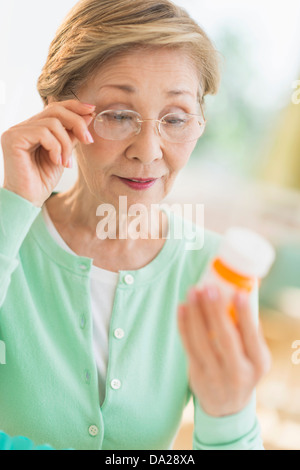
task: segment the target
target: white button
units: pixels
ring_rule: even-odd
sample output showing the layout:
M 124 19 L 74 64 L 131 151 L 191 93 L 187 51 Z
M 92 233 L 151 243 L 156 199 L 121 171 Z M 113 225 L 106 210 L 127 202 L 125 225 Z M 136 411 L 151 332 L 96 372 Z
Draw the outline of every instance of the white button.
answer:
M 92 425 L 89 428 L 89 432 L 90 436 L 94 437 L 98 435 L 99 433 L 99 429 L 96 427 L 98 426 Z
M 124 279 L 126 284 L 130 285 L 134 283 L 134 278 L 131 274 L 127 274 Z
M 89 268 L 85 265 L 83 264 L 82 264 L 78 267 L 82 270 L 85 271 Z
M 111 382 L 111 387 L 116 390 L 118 390 L 120 388 L 121 384 L 121 382 L 117 379 L 113 379 Z
M 115 328 L 114 334 L 115 338 L 120 339 L 122 339 L 124 336 L 124 332 L 121 328 L 117 328 L 116 330 Z

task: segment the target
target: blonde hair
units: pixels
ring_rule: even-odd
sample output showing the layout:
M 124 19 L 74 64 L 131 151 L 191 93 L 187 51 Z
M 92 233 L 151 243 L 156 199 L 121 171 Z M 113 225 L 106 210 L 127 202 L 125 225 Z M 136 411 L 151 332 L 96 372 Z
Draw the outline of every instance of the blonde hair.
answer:
M 55 37 L 51 43 L 46 63 L 38 80 L 37 89 L 45 105 L 48 105 L 48 97 L 52 96 L 57 101 L 73 98 L 72 93 L 77 91 L 84 82 L 106 62 L 116 57 L 141 48 L 166 47 L 183 49 L 192 59 L 198 72 L 201 89 L 201 102 L 206 94 L 217 94 L 220 78 L 218 53 L 209 38 L 199 25 L 191 18 L 185 10 L 177 6 L 168 0 L 80 0 L 71 10 L 57 31 Z

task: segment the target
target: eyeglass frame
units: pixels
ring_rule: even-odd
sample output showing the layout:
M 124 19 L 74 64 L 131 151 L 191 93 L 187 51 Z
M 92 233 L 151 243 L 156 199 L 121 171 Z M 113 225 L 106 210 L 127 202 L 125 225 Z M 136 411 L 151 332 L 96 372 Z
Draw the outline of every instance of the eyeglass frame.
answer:
M 185 113 L 183 113 L 192 116 L 197 117 L 201 116 L 203 119 L 203 124 L 204 128 L 202 134 L 197 138 L 188 142 L 192 142 L 198 140 L 203 134 L 205 130 L 207 121 L 205 118 L 201 102 L 199 99 L 199 103 L 201 111 L 201 115 L 197 114 Z M 137 122 L 140 123 L 151 121 L 162 124 L 164 122 L 162 122 L 165 117 L 169 115 L 175 114 L 177 113 L 167 113 L 167 114 L 160 119 L 161 120 L 153 119 L 138 119 Z M 163 138 L 160 131 L 160 127 L 156 125 L 156 130 L 158 130 L 160 136 Z M 95 118 L 99 115 L 105 112 L 109 111 L 111 110 L 107 109 L 96 115 Z M 75 97 L 79 102 L 80 100 L 72 90 L 71 91 L 71 92 Z M 141 115 L 135 111 L 131 110 L 121 110 L 124 111 L 130 111 L 135 113 L 139 116 Z M 106 140 L 117 141 L 119 140 L 113 139 L 104 139 Z M 141 127 L 139 131 L 134 135 L 138 135 L 141 131 Z M 124 140 L 126 139 L 120 139 L 120 141 Z

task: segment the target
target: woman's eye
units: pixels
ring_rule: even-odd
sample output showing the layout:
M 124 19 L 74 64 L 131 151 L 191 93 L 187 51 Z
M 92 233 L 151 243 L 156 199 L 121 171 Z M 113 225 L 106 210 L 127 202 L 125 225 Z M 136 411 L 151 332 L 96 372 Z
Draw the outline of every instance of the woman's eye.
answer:
M 111 124 L 116 123 L 121 123 L 130 122 L 133 120 L 133 116 L 128 113 L 120 112 L 106 112 L 101 115 L 101 120 Z
M 114 113 L 110 115 L 111 119 L 120 122 L 125 121 L 132 120 L 132 116 L 128 115 L 130 114 L 122 113 Z
M 188 120 L 187 119 L 187 118 L 180 116 L 175 116 L 171 117 L 171 116 L 164 119 L 163 122 L 169 125 L 176 126 L 178 126 L 186 124 Z

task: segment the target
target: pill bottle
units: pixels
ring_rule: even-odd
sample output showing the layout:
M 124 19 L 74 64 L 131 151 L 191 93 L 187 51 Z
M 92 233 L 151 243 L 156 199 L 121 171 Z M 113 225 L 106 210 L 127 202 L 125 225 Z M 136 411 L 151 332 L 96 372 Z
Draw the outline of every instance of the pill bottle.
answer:
M 271 244 L 264 238 L 255 232 L 245 228 L 239 227 L 233 227 L 227 230 L 220 244 L 219 249 L 217 254 L 208 267 L 204 275 L 199 281 L 197 285 L 199 288 L 204 284 L 214 284 L 218 286 L 227 303 L 228 312 L 234 323 L 237 323 L 237 318 L 233 302 L 233 296 L 236 291 L 243 291 L 250 294 L 254 289 L 259 288 L 261 281 L 268 273 L 275 259 L 275 251 Z

